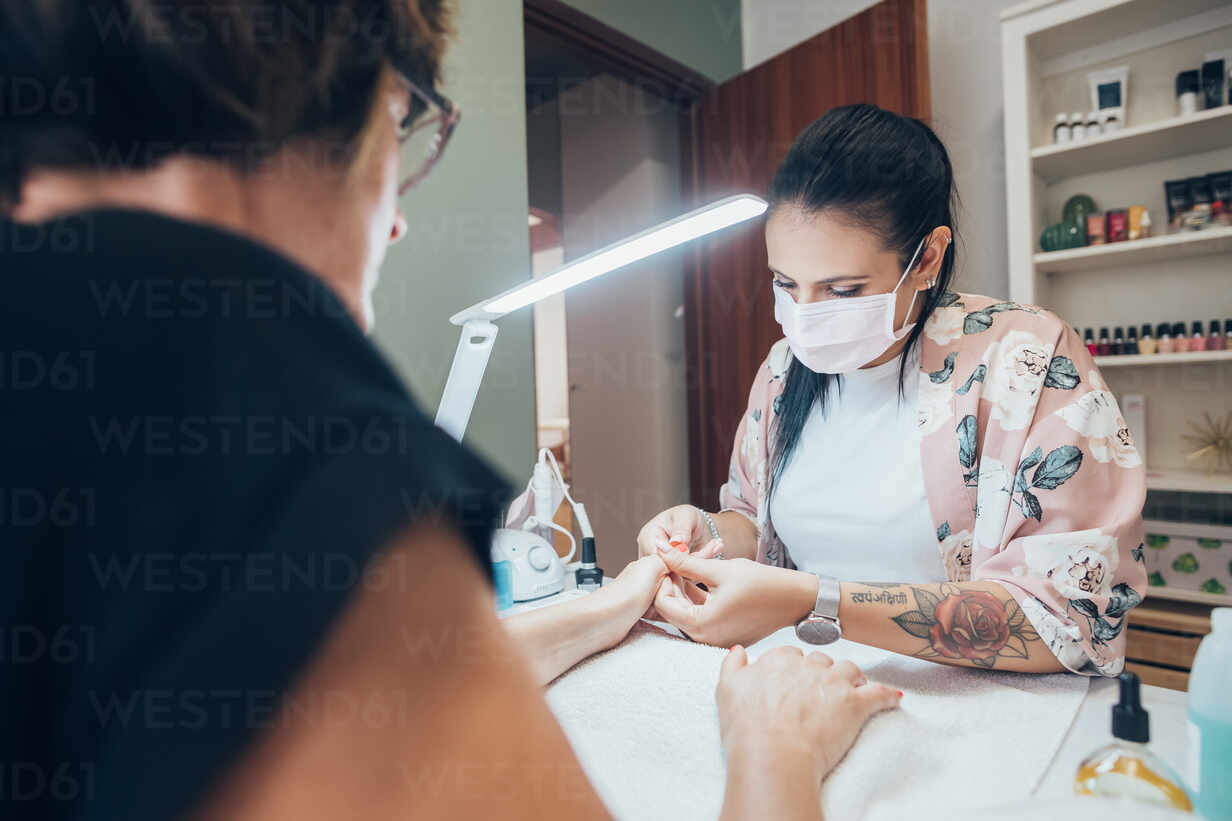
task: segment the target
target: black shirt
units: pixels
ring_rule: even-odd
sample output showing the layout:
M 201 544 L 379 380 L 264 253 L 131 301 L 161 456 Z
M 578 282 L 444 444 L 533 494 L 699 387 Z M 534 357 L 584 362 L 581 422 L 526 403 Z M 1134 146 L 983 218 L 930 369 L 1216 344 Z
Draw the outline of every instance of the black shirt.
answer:
M 364 577 L 370 557 L 410 522 L 441 515 L 458 527 L 486 570 L 489 534 L 508 489 L 489 468 L 432 425 L 326 285 L 274 251 L 236 235 L 145 213 L 100 210 L 37 226 L 0 225 L 0 616 L 0 816 L 91 819 L 168 819 L 189 811 L 259 731 L 274 724 L 274 711 L 349 596 L 378 579 Z

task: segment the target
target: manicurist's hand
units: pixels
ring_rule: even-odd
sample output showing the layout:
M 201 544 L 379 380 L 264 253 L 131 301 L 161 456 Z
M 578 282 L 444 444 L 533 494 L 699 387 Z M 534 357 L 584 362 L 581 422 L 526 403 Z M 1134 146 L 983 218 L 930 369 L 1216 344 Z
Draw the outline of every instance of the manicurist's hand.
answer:
M 722 664 L 716 696 L 722 742 L 726 752 L 728 779 L 723 815 L 725 819 L 761 817 L 784 819 L 819 818 L 819 783 L 847 753 L 867 721 L 876 713 L 898 706 L 902 692 L 867 682 L 858 667 L 848 661 L 836 662 L 820 651 L 804 655 L 797 647 L 772 648 L 751 665 L 742 646 L 733 647 Z
M 666 580 L 660 584 L 654 603 L 659 615 L 696 641 L 719 646 L 753 643 L 774 631 L 798 621 L 811 611 L 817 595 L 817 579 L 813 575 L 757 563 L 747 559 L 709 559 L 660 548 L 658 555 L 672 574 L 687 581 L 704 583 L 707 590 L 688 586 L 689 595 L 684 595 L 680 587 Z
M 715 555 L 721 548 L 721 544 L 712 538 L 712 534 L 699 509 L 691 505 L 678 505 L 661 512 L 644 525 L 637 537 L 639 556 L 655 555 L 657 549 L 670 549 L 674 544 L 687 546 L 687 552 L 697 552 L 705 549 L 709 555 Z

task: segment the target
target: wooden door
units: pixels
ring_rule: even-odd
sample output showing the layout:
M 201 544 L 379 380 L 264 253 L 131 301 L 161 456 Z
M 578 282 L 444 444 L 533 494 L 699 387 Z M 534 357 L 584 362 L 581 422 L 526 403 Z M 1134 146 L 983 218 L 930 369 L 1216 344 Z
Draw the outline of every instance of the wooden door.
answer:
M 927 120 L 930 111 L 926 0 L 887 0 L 711 90 L 686 114 L 686 190 L 697 205 L 736 192 L 764 193 L 796 135 L 824 112 L 836 106 L 865 102 Z M 755 371 L 782 332 L 774 318 L 764 236 L 764 219 L 697 244 L 686 282 L 686 334 L 691 502 L 707 510 L 716 508 L 719 487 L 726 481 L 733 439 Z

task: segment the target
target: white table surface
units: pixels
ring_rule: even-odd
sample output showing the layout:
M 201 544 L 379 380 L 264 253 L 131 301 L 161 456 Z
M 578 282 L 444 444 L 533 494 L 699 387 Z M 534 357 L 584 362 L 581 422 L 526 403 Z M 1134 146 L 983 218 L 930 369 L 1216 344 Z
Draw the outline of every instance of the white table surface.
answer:
M 1111 708 L 1118 701 L 1119 689 L 1117 680 L 1108 678 L 1094 678 L 1091 683 L 1083 702 L 1051 764 L 1033 794 L 1041 798 L 1057 798 L 1073 796 L 1073 778 L 1080 762 L 1096 749 L 1111 741 Z M 1150 715 L 1151 748 L 1179 773 L 1185 774 L 1187 736 L 1186 731 L 1187 693 L 1145 684 L 1141 686 L 1142 705 Z M 577 565 L 571 565 L 566 575 L 566 589 L 564 593 L 517 605 L 503 612 L 502 616 L 550 605 L 579 595 L 574 589 L 572 569 Z

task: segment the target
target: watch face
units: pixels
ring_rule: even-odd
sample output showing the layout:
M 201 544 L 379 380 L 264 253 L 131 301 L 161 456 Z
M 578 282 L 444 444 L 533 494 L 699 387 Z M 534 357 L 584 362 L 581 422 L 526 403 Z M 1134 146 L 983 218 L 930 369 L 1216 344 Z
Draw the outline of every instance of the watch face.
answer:
M 816 645 L 823 645 L 831 643 L 841 638 L 841 629 L 837 622 L 822 618 L 810 617 L 799 623 L 796 628 L 796 635 L 802 641 Z

